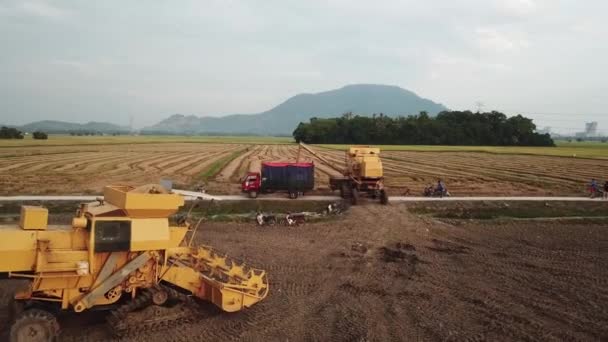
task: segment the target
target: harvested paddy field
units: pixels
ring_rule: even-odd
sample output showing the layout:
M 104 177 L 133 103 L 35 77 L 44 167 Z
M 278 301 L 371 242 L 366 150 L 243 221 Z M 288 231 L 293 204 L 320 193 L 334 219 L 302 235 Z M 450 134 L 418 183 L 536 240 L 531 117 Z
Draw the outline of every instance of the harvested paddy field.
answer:
M 608 252 L 608 226 L 606 218 L 542 220 L 482 220 L 437 218 L 433 213 L 433 204 L 425 204 L 426 214 L 420 214 L 420 207 L 402 204 L 385 206 L 373 205 L 353 207 L 343 215 L 330 220 L 290 228 L 275 226 L 261 228 L 251 223 L 207 223 L 196 241 L 213 246 L 269 273 L 270 294 L 264 301 L 248 310 L 232 314 L 223 313 L 203 305 L 194 311 L 191 323 L 125 338 L 120 341 L 483 341 L 600 341 L 608 339 Z M 103 313 L 64 318 L 62 341 L 103 341 L 112 340 L 103 321 Z M 7 299 L 10 285 L 3 284 L 2 300 Z
M 17 194 L 21 193 L 44 194 L 98 193 L 104 185 L 115 183 L 125 183 L 134 184 L 157 183 L 162 178 L 169 178 L 179 184 L 188 184 L 201 181 L 205 171 L 215 166 L 214 163 L 234 154 L 244 153 L 248 147 L 240 144 L 163 143 L 157 144 L 61 146 L 6 148 L 0 149 L 0 186 L 2 194 Z
M 115 183 L 144 184 L 167 178 L 173 180 L 176 187 L 190 189 L 204 183 L 207 191 L 220 194 L 235 194 L 240 192 L 239 181 L 249 170 L 259 170 L 262 161 L 295 161 L 298 156 L 298 146 L 293 144 L 203 143 L 167 143 L 112 144 L 0 147 L 0 195 L 29 194 L 68 194 L 99 193 L 104 185 Z M 404 151 L 390 150 L 381 153 L 386 179 L 390 195 L 400 195 L 410 188 L 412 196 L 421 194 L 424 187 L 440 178 L 446 182 L 451 193 L 456 196 L 547 195 L 581 195 L 585 193 L 585 185 L 591 178 L 608 179 L 608 160 L 542 155 L 449 151 Z M 329 175 L 338 175 L 336 170 L 304 151 L 300 155 L 300 161 L 315 161 L 316 193 L 327 193 Z M 316 147 L 317 152 L 331 162 L 334 167 L 344 168 L 344 151 Z

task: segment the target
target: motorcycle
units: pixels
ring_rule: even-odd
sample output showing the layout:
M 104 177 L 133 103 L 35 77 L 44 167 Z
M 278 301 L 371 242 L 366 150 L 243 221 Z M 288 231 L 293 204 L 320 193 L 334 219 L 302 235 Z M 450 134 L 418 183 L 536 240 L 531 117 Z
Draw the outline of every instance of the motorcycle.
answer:
M 603 196 L 603 191 L 598 187 L 588 187 L 588 191 L 590 195 L 590 198 L 602 198 Z
M 431 186 L 424 189 L 423 194 L 424 197 L 441 197 L 439 198 L 446 197 L 450 197 L 451 195 L 447 189 L 438 189 Z

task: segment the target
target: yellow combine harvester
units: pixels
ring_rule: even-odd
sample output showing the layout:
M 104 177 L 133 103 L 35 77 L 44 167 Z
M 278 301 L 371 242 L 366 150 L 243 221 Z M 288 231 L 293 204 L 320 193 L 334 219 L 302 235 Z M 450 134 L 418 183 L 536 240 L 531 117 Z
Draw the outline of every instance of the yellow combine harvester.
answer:
M 190 247 L 196 230 L 183 219 L 172 225 L 168 219 L 185 203 L 182 196 L 168 192 L 158 184 L 137 188 L 122 186 L 109 186 L 104 189 L 104 200 L 81 205 L 70 226 L 58 227 L 47 226 L 48 212 L 42 207 L 23 206 L 19 226 L 0 226 L 0 270 L 13 278 L 29 279 L 29 287 L 15 294 L 11 307 L 10 341 L 53 341 L 61 331 L 55 315 L 68 309 L 77 313 L 92 309 L 105 308 L 112 310 L 108 318 L 109 324 L 116 334 L 154 328 L 184 319 L 184 304 L 191 296 L 211 302 L 223 310 L 229 312 L 239 311 L 264 299 L 268 293 L 268 283 L 265 271 L 248 268 L 205 246 Z M 135 324 L 129 324 L 129 311 L 145 312 L 148 306 L 151 314 Z
M 345 169 L 341 169 L 335 166 L 334 162 L 328 160 L 315 152 L 312 148 L 302 142 L 299 143 L 298 162 L 300 158 L 300 150 L 304 149 L 316 157 L 329 167 L 341 174 L 341 176 L 331 176 L 329 180 L 329 185 L 332 190 L 339 190 L 342 198 L 350 198 L 352 204 L 357 204 L 361 193 L 365 194 L 374 199 L 378 198 L 381 204 L 388 204 L 388 195 L 384 186 L 383 166 L 380 157 L 380 149 L 367 146 L 357 146 L 351 147 L 346 151 L 345 158 Z

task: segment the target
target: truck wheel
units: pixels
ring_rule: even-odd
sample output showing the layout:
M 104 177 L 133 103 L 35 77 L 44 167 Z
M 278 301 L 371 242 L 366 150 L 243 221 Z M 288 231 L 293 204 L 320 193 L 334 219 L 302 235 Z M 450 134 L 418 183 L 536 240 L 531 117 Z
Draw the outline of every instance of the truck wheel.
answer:
M 289 198 L 292 199 L 297 199 L 298 197 L 298 192 L 289 192 Z
M 29 309 L 23 312 L 15 320 L 10 329 L 10 342 L 49 342 L 56 341 L 60 328 L 56 317 L 52 314 L 46 311 L 38 309 Z
M 388 204 L 389 198 L 388 200 L 388 196 L 385 190 L 383 189 L 384 190 L 380 190 L 380 203 L 384 205 Z
M 249 193 L 249 197 L 252 198 L 257 198 L 258 196 L 258 195 L 257 191 L 250 191 Z
M 357 205 L 359 201 L 359 191 L 355 188 L 353 188 L 351 192 L 351 204 L 353 205 Z

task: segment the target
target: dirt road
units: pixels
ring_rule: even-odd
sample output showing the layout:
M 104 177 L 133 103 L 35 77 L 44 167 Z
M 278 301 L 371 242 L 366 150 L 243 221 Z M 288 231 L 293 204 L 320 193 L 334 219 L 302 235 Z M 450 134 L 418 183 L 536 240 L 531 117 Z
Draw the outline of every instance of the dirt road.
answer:
M 266 269 L 270 273 L 271 291 L 267 299 L 249 310 L 234 314 L 221 313 L 209 308 L 202 308 L 194 323 L 126 338 L 122 341 L 464 341 L 554 341 L 575 340 L 598 341 L 608 339 L 608 228 L 605 220 L 478 220 L 440 220 L 411 213 L 405 203 L 386 206 L 369 205 L 351 208 L 347 215 L 327 221 L 290 228 L 277 226 L 261 228 L 245 223 L 208 223 L 199 235 L 199 242 L 212 245 L 253 265 Z M 99 341 L 112 340 L 100 320 L 75 324 L 73 319 L 66 319 L 62 341 Z

